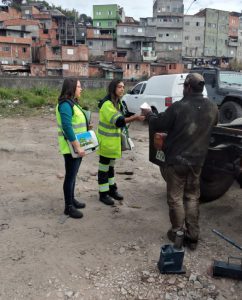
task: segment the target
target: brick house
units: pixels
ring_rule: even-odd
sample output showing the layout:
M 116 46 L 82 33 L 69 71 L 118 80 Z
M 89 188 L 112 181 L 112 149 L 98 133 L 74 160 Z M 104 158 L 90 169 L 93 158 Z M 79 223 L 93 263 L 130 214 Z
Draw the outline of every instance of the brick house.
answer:
M 31 70 L 34 71 L 30 74 L 33 76 L 49 76 L 65 76 L 63 77 L 69 76 L 88 77 L 88 49 L 86 45 L 70 46 L 53 46 L 45 45 L 40 47 L 39 52 L 39 58 L 40 64 L 35 64 Z M 44 70 L 43 65 L 46 65 Z

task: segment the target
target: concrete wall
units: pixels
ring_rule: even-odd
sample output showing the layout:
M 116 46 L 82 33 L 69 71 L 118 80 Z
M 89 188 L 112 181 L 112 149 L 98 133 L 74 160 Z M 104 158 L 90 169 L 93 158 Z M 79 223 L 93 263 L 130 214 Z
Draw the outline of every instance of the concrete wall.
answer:
M 204 41 L 205 19 L 205 17 L 186 15 L 188 16 L 184 16 L 184 21 L 183 42 L 183 56 L 194 57 L 201 57 L 205 54 L 203 53 Z
M 56 88 L 60 90 L 64 79 L 63 78 L 39 77 L 29 77 L 25 78 L 17 77 L 6 77 L 6 75 L 3 77 L 0 76 L 0 87 L 15 88 L 28 89 L 34 87 L 44 87 L 44 86 Z M 82 84 L 84 88 L 106 88 L 110 82 L 110 80 L 100 79 L 80 79 Z M 125 80 L 125 85 L 127 86 L 131 86 L 135 83 L 133 82 L 126 82 Z

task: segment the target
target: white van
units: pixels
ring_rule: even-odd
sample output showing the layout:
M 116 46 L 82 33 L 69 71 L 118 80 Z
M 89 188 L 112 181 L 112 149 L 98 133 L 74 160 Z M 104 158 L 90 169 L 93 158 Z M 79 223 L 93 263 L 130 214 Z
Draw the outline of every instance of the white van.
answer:
M 160 75 L 151 77 L 147 81 L 143 81 L 137 84 L 129 91 L 123 96 L 122 101 L 123 104 L 128 113 L 132 114 L 136 113 L 140 114 L 140 106 L 146 101 L 151 107 L 153 112 L 156 113 L 164 112 L 171 104 L 182 99 L 183 95 L 183 84 L 188 73 L 183 73 L 181 74 Z M 203 96 L 207 96 L 206 88 L 204 88 Z

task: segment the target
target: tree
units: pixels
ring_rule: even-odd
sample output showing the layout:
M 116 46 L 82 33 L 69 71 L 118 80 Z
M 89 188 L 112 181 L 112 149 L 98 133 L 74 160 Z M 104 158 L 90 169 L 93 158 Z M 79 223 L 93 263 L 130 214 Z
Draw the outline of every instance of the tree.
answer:
M 19 9 L 21 5 L 23 0 L 2 0 L 2 2 L 3 4 L 8 6 L 15 7 L 17 9 Z

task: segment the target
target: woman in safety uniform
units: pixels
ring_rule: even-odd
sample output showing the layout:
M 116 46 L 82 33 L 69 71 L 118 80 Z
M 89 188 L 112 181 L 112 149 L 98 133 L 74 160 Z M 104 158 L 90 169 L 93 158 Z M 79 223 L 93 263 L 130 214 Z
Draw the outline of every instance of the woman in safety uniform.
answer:
M 99 121 L 97 135 L 98 133 L 99 145 L 99 164 L 98 177 L 100 201 L 107 205 L 113 205 L 114 203 L 113 199 L 118 200 L 123 200 L 123 196 L 118 192 L 116 182 L 115 184 L 114 169 L 115 159 L 121 158 L 121 129 L 128 123 L 138 120 L 143 121 L 144 117 L 140 115 L 135 115 L 125 118 L 125 117 L 122 111 L 122 105 L 120 100 L 124 92 L 124 84 L 121 80 L 115 79 L 110 82 L 107 95 L 99 104 Z
M 58 139 L 60 152 L 63 154 L 65 163 L 65 175 L 63 187 L 64 193 L 65 207 L 64 214 L 74 218 L 82 218 L 83 216 L 82 212 L 78 209 L 84 208 L 86 204 L 76 200 L 74 194 L 76 178 L 82 159 L 85 155 L 85 151 L 81 147 L 75 135 L 82 132 L 86 132 L 88 129 L 88 123 L 85 115 L 81 107 L 78 103 L 78 98 L 80 97 L 82 89 L 80 81 L 72 78 L 66 78 L 63 83 L 61 94 L 58 100 L 58 104 L 56 108 L 56 115 L 58 126 Z M 66 140 L 70 141 L 75 151 L 79 155 L 77 158 L 73 158 L 68 144 Z

